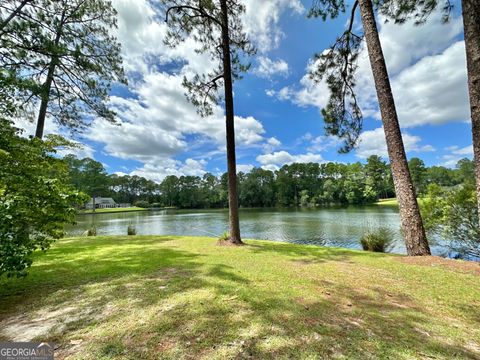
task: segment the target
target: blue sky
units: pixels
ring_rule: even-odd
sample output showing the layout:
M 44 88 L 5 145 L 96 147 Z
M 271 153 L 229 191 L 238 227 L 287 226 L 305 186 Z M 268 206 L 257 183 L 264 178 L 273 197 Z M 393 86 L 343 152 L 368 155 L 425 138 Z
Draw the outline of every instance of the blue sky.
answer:
M 339 141 L 323 136 L 323 125 L 320 110 L 329 98 L 325 84 L 316 84 L 309 80 L 307 73 L 314 54 L 325 50 L 344 29 L 347 17 L 323 22 L 319 19 L 307 19 L 306 14 L 312 0 L 244 0 L 247 9 L 244 19 L 245 29 L 258 50 L 249 73 L 235 84 L 235 99 L 237 142 L 237 160 L 240 170 L 247 171 L 255 165 L 274 170 L 289 162 L 330 161 L 350 162 L 363 161 L 371 154 L 386 155 L 383 133 L 366 50 L 362 51 L 359 62 L 357 91 L 365 118 L 364 132 L 358 149 L 346 155 L 338 154 Z M 166 29 L 161 17 L 147 0 L 115 0 L 114 4 L 119 13 L 119 27 L 115 34 L 121 43 L 130 82 L 128 87 L 115 87 L 112 92 L 111 106 L 118 112 L 120 126 L 113 126 L 99 120 L 77 140 L 86 146 L 76 154 L 80 157 L 89 156 L 104 163 L 109 173 L 135 174 L 159 181 L 167 175 L 201 175 L 208 171 L 216 174 L 226 171 L 223 110 L 217 106 L 211 118 L 200 118 L 185 99 L 181 79 L 208 70 L 212 65 L 207 57 L 194 53 L 195 45 L 191 39 L 176 49 L 166 48 L 162 42 Z M 448 25 L 440 23 L 441 14 L 433 14 L 429 22 L 423 26 L 385 24 L 379 17 L 380 33 L 389 70 L 408 155 L 421 157 L 429 165 L 453 166 L 460 158 L 472 156 L 465 60 L 461 18 L 458 13 L 459 4 L 455 2 L 456 8 Z M 47 124 L 47 132 L 63 131 L 51 122 Z M 358 13 L 356 27 L 361 32 Z

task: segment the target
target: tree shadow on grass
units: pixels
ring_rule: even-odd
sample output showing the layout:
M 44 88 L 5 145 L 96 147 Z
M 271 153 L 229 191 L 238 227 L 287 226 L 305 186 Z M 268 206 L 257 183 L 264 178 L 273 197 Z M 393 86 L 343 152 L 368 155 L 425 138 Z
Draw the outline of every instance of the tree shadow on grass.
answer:
M 270 244 L 266 243 L 258 244 L 253 241 L 249 241 L 248 245 L 254 253 L 266 253 L 271 252 L 283 256 L 288 257 L 300 263 L 309 264 L 319 263 L 331 261 L 339 261 L 351 263 L 354 258 L 375 257 L 385 257 L 386 254 L 368 252 L 364 252 L 357 250 L 324 246 L 309 245 L 309 246 L 284 243 L 274 243 Z
M 0 306 L 8 306 L 11 313 L 22 311 L 28 302 L 41 309 L 72 307 L 72 311 L 59 315 L 57 324 L 36 339 L 58 342 L 57 358 L 96 359 L 180 359 L 219 358 L 223 359 L 336 358 L 377 359 L 437 358 L 444 359 L 476 359 L 479 355 L 475 350 L 446 336 L 432 332 L 436 321 L 409 296 L 399 291 L 392 294 L 370 284 L 360 284 L 354 287 L 337 283 L 333 293 L 314 292 L 311 286 L 307 292 L 293 284 L 286 290 L 267 276 L 254 278 L 245 275 L 245 270 L 218 262 L 205 262 L 205 256 L 169 247 L 157 247 L 153 240 L 132 251 L 102 252 L 101 258 L 88 256 L 89 248 L 76 247 L 78 261 L 67 258 L 50 265 L 46 262 L 38 266 L 30 279 L 20 285 L 1 289 Z M 363 253 L 347 251 L 338 254 L 330 249 L 279 249 L 279 253 L 294 259 L 298 257 L 321 261 L 344 261 Z M 272 251 L 272 245 L 259 244 L 243 250 L 259 254 Z M 41 290 L 36 300 L 26 300 L 30 290 L 45 287 L 48 291 Z M 16 298 L 14 302 L 7 300 L 16 289 L 23 291 L 25 298 Z M 215 251 L 228 256 L 230 250 L 219 247 Z M 463 309 L 462 314 L 470 313 L 471 309 Z M 61 282 L 68 280 L 68 286 Z
M 167 247 L 159 247 L 158 245 L 173 240 L 172 238 L 164 238 L 142 239 L 142 243 L 136 243 L 134 238 L 121 238 L 115 241 L 110 238 L 100 238 L 99 240 L 89 239 L 77 241 L 72 245 L 68 243 L 61 247 L 54 247 L 46 253 L 37 254 L 33 269 L 27 277 L 15 279 L 1 279 L 0 284 L 0 321 L 11 313 L 12 307 L 20 307 L 27 308 L 38 303 L 40 299 L 50 298 L 50 305 L 54 306 L 56 302 L 60 303 L 67 298 L 71 292 L 79 292 L 85 285 L 106 282 L 113 282 L 119 278 L 148 274 L 157 270 L 172 267 L 181 262 L 183 268 L 194 267 L 193 260 L 201 255 L 174 249 Z M 129 241 L 127 246 L 121 241 Z

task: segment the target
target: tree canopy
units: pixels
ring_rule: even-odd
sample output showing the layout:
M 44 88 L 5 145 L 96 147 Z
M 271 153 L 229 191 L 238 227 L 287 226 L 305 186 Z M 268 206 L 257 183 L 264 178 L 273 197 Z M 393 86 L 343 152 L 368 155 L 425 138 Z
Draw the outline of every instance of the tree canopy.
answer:
M 19 108 L 34 112 L 40 103 L 40 108 L 37 118 L 37 138 L 42 136 L 46 116 L 74 130 L 81 130 L 96 116 L 114 123 L 116 115 L 108 108 L 107 103 L 112 82 L 125 83 L 119 44 L 111 34 L 111 29 L 116 26 L 116 12 L 109 1 L 101 0 L 41 0 L 26 3 L 21 9 L 18 0 L 8 4 L 2 2 L 1 20 L 4 24 L 8 18 L 17 11 L 15 16 L 5 24 L 0 37 L 0 64 L 4 82 L 8 82 L 11 88 L 16 90 L 17 101 Z

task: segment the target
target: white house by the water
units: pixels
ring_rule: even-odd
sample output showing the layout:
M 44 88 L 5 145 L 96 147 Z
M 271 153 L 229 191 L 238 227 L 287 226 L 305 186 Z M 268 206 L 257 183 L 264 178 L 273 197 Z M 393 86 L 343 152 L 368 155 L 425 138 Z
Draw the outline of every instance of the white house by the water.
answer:
M 94 205 L 92 204 L 95 202 L 95 207 L 96 209 L 117 208 L 122 208 L 131 207 L 131 204 L 127 203 L 117 203 L 111 198 L 95 197 L 95 201 L 92 197 L 85 205 L 86 210 L 92 210 Z

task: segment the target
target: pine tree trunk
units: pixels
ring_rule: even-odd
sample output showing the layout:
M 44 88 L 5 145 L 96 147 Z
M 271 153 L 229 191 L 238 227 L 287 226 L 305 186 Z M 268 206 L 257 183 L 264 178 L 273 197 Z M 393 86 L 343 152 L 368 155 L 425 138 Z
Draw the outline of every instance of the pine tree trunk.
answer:
M 401 224 L 408 255 L 413 256 L 430 255 L 430 251 L 410 174 L 392 92 L 384 56 L 380 41 L 371 0 L 359 0 L 363 26 L 372 70 L 383 123 L 386 140 L 400 212 Z
M 50 100 L 50 93 L 53 81 L 54 74 L 56 65 L 55 59 L 52 58 L 48 71 L 46 80 L 42 87 L 41 103 L 39 112 L 37 120 L 37 124 L 35 137 L 42 139 L 44 131 L 45 122 L 49 100 Z
M 235 143 L 234 118 L 233 87 L 231 68 L 231 64 L 230 45 L 228 23 L 228 15 L 227 0 L 220 0 L 223 24 L 222 31 L 223 65 L 225 94 L 226 126 L 226 140 L 227 152 L 228 174 L 229 215 L 230 229 L 230 242 L 234 244 L 242 244 L 240 233 L 237 186 L 236 164 Z
M 35 137 L 42 139 L 44 131 L 45 122 L 49 100 L 50 100 L 50 93 L 52 85 L 56 67 L 58 60 L 57 56 L 53 55 L 50 62 L 49 66 L 46 80 L 42 87 L 41 103 L 39 113 L 37 120 L 37 124 Z M 59 44 L 62 32 L 61 26 L 57 31 L 56 36 L 54 42 L 54 51 L 57 51 L 57 47 Z M 62 15 L 62 24 L 65 14 L 65 9 Z
M 480 218 L 480 2 L 477 0 L 462 0 L 462 8 L 464 27 L 464 33 L 466 52 L 468 75 L 468 81 L 471 115 L 474 157 L 476 184 L 478 214 Z

